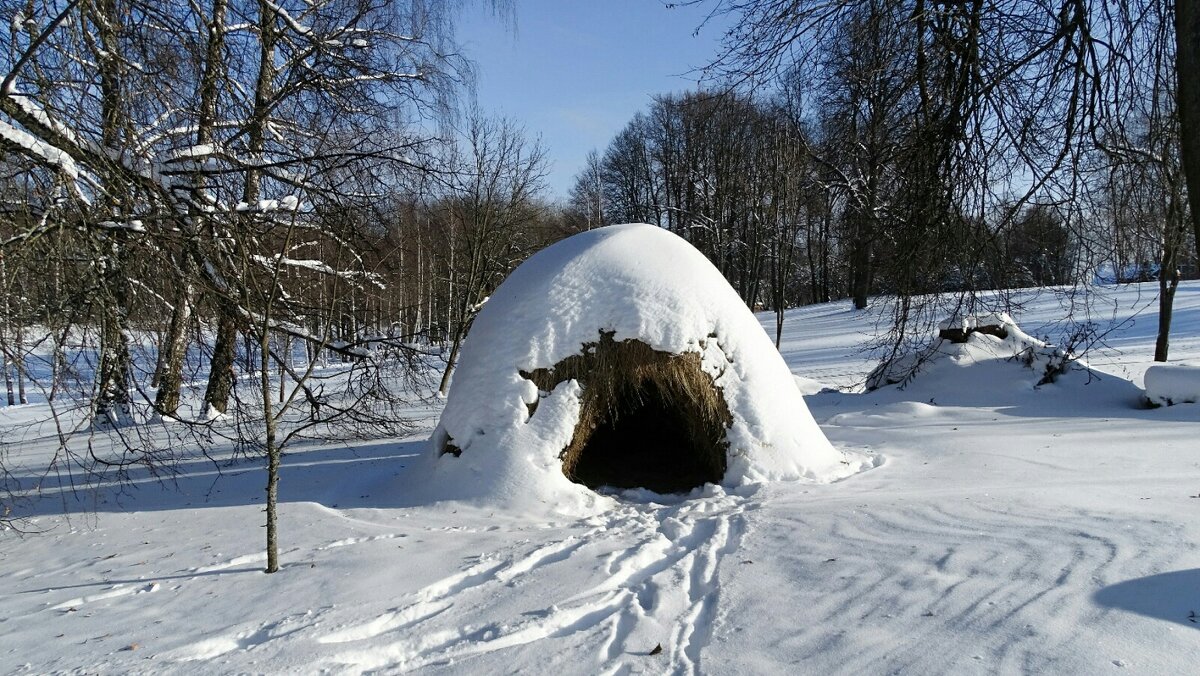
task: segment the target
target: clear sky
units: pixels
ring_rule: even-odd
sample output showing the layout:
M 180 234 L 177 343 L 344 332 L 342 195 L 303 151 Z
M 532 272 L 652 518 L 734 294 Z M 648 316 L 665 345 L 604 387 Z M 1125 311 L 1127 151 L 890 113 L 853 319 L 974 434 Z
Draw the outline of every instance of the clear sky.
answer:
M 706 15 L 702 8 L 666 8 L 660 0 L 515 0 L 515 28 L 477 6 L 468 6 L 457 27 L 465 54 L 478 65 L 477 101 L 481 110 L 508 117 L 523 125 L 530 136 L 540 136 L 552 162 L 547 180 L 550 198 L 565 198 L 590 149 L 604 150 L 611 139 L 637 111 L 645 109 L 655 94 L 681 91 L 695 86 L 697 75 L 692 70 L 705 64 L 717 54 L 720 25 L 709 25 L 693 36 Z

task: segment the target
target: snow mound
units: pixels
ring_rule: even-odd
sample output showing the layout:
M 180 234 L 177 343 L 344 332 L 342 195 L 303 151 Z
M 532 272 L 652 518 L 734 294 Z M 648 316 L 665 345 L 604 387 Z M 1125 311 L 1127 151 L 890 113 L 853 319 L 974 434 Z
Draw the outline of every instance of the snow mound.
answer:
M 813 419 L 783 359 L 745 304 L 706 258 L 680 237 L 652 225 L 630 224 L 592 230 L 563 240 L 532 256 L 504 281 L 478 314 L 462 352 L 440 421 L 433 435 L 419 491 L 432 501 L 449 500 L 514 510 L 586 514 L 609 508 L 611 500 L 567 479 L 559 456 L 571 441 L 580 415 L 582 388 L 577 380 L 566 380 L 545 393 L 523 374 L 553 367 L 610 331 L 614 341 L 635 339 L 662 353 L 699 355 L 701 367 L 721 390 L 732 420 L 726 431 L 727 469 L 721 485 L 731 487 L 772 480 L 832 481 L 869 466 L 864 458 L 852 458 L 832 447 Z
M 986 327 L 997 326 L 1020 333 L 1029 341 L 1036 343 L 1042 342 L 1032 338 L 1020 331 L 1011 316 L 1006 313 L 990 313 L 981 315 L 966 315 L 956 318 L 944 320 L 939 323 L 939 331 L 957 329 L 966 332 Z
M 925 351 L 894 363 L 879 365 L 868 377 L 868 387 L 877 406 L 906 401 L 923 402 L 938 406 L 970 407 L 1027 416 L 1063 415 L 1076 416 L 1105 407 L 1125 410 L 1144 402 L 1141 389 L 1126 378 L 1097 370 L 1067 351 L 1027 334 L 1006 313 L 941 323 L 943 329 L 984 327 L 966 334 L 964 343 L 944 338 Z
M 1037 384 L 1052 382 L 1060 375 L 1076 366 L 1076 361 L 1063 350 L 1025 333 L 1006 312 L 986 315 L 968 316 L 942 321 L 939 325 L 941 335 L 961 337 L 965 342 L 942 339 L 926 350 L 895 360 L 881 364 L 868 375 L 866 385 L 869 391 L 889 385 L 906 383 L 933 368 L 940 362 L 947 361 L 957 365 L 969 365 L 998 360 L 1017 362 L 1041 376 Z
M 1155 365 L 1147 369 L 1144 376 L 1146 398 L 1153 404 L 1168 406 L 1183 403 L 1200 403 L 1200 366 L 1173 364 L 1175 365 Z

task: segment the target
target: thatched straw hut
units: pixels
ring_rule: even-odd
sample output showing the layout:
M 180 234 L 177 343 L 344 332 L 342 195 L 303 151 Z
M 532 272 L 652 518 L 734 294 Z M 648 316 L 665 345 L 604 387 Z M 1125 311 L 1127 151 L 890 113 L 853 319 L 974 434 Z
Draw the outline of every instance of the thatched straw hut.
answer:
M 541 251 L 513 272 L 482 309 L 465 344 L 434 439 L 431 485 L 440 497 L 509 506 L 537 504 L 568 512 L 585 512 L 605 501 L 588 488 L 611 486 L 680 493 L 708 483 L 732 487 L 772 479 L 830 480 L 856 471 L 861 465 L 830 446 L 811 417 L 787 367 L 753 315 L 707 258 L 678 236 L 651 225 L 624 225 L 583 232 Z

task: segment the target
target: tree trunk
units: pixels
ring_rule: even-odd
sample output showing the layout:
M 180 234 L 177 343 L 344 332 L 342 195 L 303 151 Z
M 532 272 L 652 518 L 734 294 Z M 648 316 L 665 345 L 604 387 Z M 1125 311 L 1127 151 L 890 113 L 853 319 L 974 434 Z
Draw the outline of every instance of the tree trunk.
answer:
M 183 368 L 189 343 L 188 332 L 191 324 L 193 287 L 185 281 L 178 290 L 168 334 L 164 347 L 164 353 L 159 360 L 159 388 L 156 395 L 155 410 L 162 416 L 174 416 L 177 412 L 180 402 Z
M 247 375 L 253 375 L 255 372 L 255 356 L 254 352 L 255 342 L 251 336 L 247 334 L 243 338 L 245 370 Z
M 7 403 L 11 408 L 15 403 L 14 391 L 10 371 L 7 338 L 9 322 L 13 315 L 10 300 L 7 273 L 7 263 L 2 250 L 0 250 L 0 294 L 3 294 L 3 305 L 0 309 L 1 314 L 0 319 L 0 368 L 3 372 L 7 395 Z
M 292 344 L 291 337 L 286 335 L 280 335 L 278 339 L 280 343 L 279 367 L 278 372 L 279 376 L 278 393 L 278 398 L 280 402 L 284 401 L 286 393 L 285 384 L 287 373 L 287 367 L 291 362 L 291 354 Z
M 7 405 L 11 407 L 16 403 L 12 379 L 10 369 L 10 365 L 6 350 L 0 350 L 0 367 L 3 371 L 6 388 L 7 398 Z
M 101 237 L 97 244 L 97 264 L 101 266 L 101 283 L 107 297 L 102 300 L 99 368 L 95 414 L 112 422 L 126 422 L 130 412 L 129 383 L 131 379 L 129 348 L 126 332 L 129 310 L 130 292 L 125 263 L 129 244 L 126 232 L 118 229 Z M 117 39 L 116 28 L 121 22 L 115 0 L 100 0 L 95 9 L 99 16 L 93 17 L 102 52 L 97 55 L 100 79 L 101 126 L 101 145 L 108 152 L 119 155 L 123 132 L 128 124 L 128 114 L 122 107 L 121 67 L 117 56 L 122 48 Z M 100 217 L 123 222 L 129 209 L 119 196 L 125 192 L 119 179 L 110 174 L 104 178 L 104 194 Z
M 1173 311 L 1173 301 L 1180 279 L 1179 271 L 1174 268 L 1174 262 L 1172 259 L 1172 268 L 1169 272 L 1165 265 L 1159 276 L 1159 284 L 1160 288 L 1158 334 L 1156 339 L 1154 360 L 1158 362 L 1166 362 L 1168 358 L 1169 346 L 1169 335 Z
M 281 451 L 277 443 L 277 420 L 272 409 L 272 388 L 270 380 L 270 355 L 269 334 L 264 323 L 259 342 L 260 354 L 260 379 L 266 440 L 265 444 L 268 462 L 268 479 L 266 487 L 267 539 L 267 566 L 265 572 L 272 573 L 279 571 L 277 502 Z
M 234 369 L 236 357 L 236 345 L 238 334 L 236 316 L 229 308 L 223 308 L 219 314 L 216 340 L 210 366 L 210 372 L 204 401 L 207 409 L 215 411 L 220 414 L 226 413 L 229 401 L 235 381 Z
M 1190 206 L 1190 215 L 1199 259 L 1200 257 L 1200 0 L 1176 0 L 1175 5 L 1176 66 L 1177 82 L 1177 102 L 1180 130 L 1182 160 Z
M 65 329 L 61 332 L 56 334 L 55 337 L 52 360 L 52 366 L 51 387 L 47 397 L 48 401 L 53 402 L 55 399 L 60 389 L 64 384 L 64 380 L 67 369 L 67 360 L 65 352 L 65 345 L 69 331 Z
M 181 260 L 182 282 L 176 297 L 169 333 L 164 343 L 165 353 L 159 361 L 159 388 L 154 405 L 161 415 L 175 415 L 179 406 L 183 367 L 189 342 L 187 335 L 191 324 L 194 290 L 190 282 L 196 271 L 190 257 L 182 253 Z M 224 64 L 223 53 L 225 29 L 226 0 L 213 0 L 211 18 L 208 22 L 208 33 L 203 71 L 197 93 L 199 101 L 195 143 L 200 146 L 212 143 L 216 117 L 216 105 L 218 94 L 218 80 Z M 204 231 L 206 214 L 197 205 L 209 202 L 206 182 L 202 174 L 197 173 L 192 180 L 193 205 L 189 207 L 189 214 L 195 235 Z M 227 409 L 228 395 L 227 391 L 224 399 L 213 406 L 222 412 Z
M 15 329 L 15 339 L 16 345 L 13 359 L 18 391 L 18 400 L 20 404 L 28 404 L 28 400 L 25 387 L 25 371 L 24 358 L 25 352 L 23 347 L 24 339 L 24 327 L 19 322 Z
M 772 293 L 772 301 L 776 324 L 775 348 L 779 349 L 781 340 L 786 291 L 786 270 L 788 266 L 782 259 L 783 244 L 777 240 L 782 236 L 778 231 L 775 235 L 777 239 L 775 251 L 770 269 L 771 274 L 770 285 Z
M 279 275 L 279 266 L 275 267 L 258 342 L 260 375 L 268 462 L 267 503 L 267 574 L 279 571 L 277 500 L 280 461 L 282 450 L 277 443 L 277 420 L 272 410 L 272 389 L 270 381 L 270 336 L 267 318 L 271 316 Z M 248 137 L 248 146 L 252 160 L 259 161 L 264 151 L 267 123 L 271 113 L 276 70 L 275 58 L 278 16 L 269 1 L 258 0 L 259 25 L 259 67 L 256 81 L 254 106 Z M 262 173 L 255 168 L 246 173 L 243 200 L 251 205 L 260 198 Z M 286 240 L 280 255 L 287 252 Z
M 126 280 L 122 272 L 124 266 L 115 261 L 125 247 L 124 243 L 113 246 L 114 251 L 108 260 L 103 282 L 112 295 L 102 313 L 101 323 L 99 373 L 95 413 L 98 418 L 105 418 L 111 423 L 127 424 L 131 413 L 129 392 L 130 364 L 128 340 L 124 329 L 127 319 L 124 309 L 128 307 Z
M 1173 311 L 1173 302 L 1181 277 L 1177 258 L 1183 253 L 1183 243 L 1186 238 L 1186 216 L 1183 212 L 1183 200 L 1182 187 L 1179 183 L 1177 175 L 1172 175 L 1170 182 L 1171 189 L 1163 235 L 1163 250 L 1159 275 L 1159 320 L 1154 361 L 1167 362 L 1169 350 L 1169 337 Z
M 866 227 L 865 223 L 860 223 L 857 227 L 850 256 L 851 270 L 851 291 L 855 310 L 861 310 L 866 308 L 870 291 L 871 280 L 870 261 L 870 243 L 865 232 Z
M 163 373 L 165 367 L 164 362 L 167 356 L 170 337 L 169 335 L 160 335 L 157 348 L 155 363 L 155 369 L 151 377 L 149 385 L 151 389 L 158 389 L 162 381 Z M 175 315 L 173 310 L 172 315 Z
M 272 98 L 274 94 L 274 80 L 276 72 L 275 57 L 275 50 L 277 38 L 277 16 L 270 3 L 265 0 L 258 0 L 259 20 L 259 40 L 260 44 L 259 65 L 255 88 L 254 105 L 248 131 L 248 149 L 251 161 L 260 161 L 265 148 L 266 128 L 272 109 Z M 245 174 L 245 183 L 243 189 L 243 200 L 248 204 L 253 204 L 259 199 L 261 191 L 261 170 L 252 167 Z
M 448 393 L 448 389 L 450 382 L 452 373 L 455 367 L 462 339 L 462 331 L 459 331 L 454 337 L 451 348 L 446 367 L 442 375 L 439 387 L 439 394 L 444 397 Z

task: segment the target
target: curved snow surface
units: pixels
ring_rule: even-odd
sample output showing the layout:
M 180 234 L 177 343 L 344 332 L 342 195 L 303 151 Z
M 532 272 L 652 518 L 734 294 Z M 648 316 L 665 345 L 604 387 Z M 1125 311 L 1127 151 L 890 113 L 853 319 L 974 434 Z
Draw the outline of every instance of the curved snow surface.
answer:
M 867 466 L 867 461 L 835 450 L 814 421 L 784 361 L 748 308 L 708 259 L 683 239 L 656 226 L 629 223 L 580 233 L 546 248 L 517 268 L 487 302 L 476 319 L 462 353 L 440 422 L 433 436 L 427 476 L 420 489 L 432 500 L 456 500 L 484 506 L 526 510 L 544 508 L 563 513 L 586 514 L 609 506 L 609 500 L 563 476 L 559 455 L 570 441 L 579 416 L 581 389 L 577 381 L 565 381 L 547 395 L 518 372 L 553 366 L 611 330 L 614 340 L 637 339 L 657 350 L 675 354 L 700 353 L 703 367 L 722 390 L 733 420 L 728 432 L 728 469 L 722 485 L 733 487 L 772 480 L 808 480 L 824 482 L 847 476 Z M 448 438 L 463 453 L 436 457 Z
M 1147 369 L 1144 376 L 1146 396 L 1151 402 L 1160 405 L 1169 405 L 1200 402 L 1200 366 L 1181 364 L 1156 365 Z

